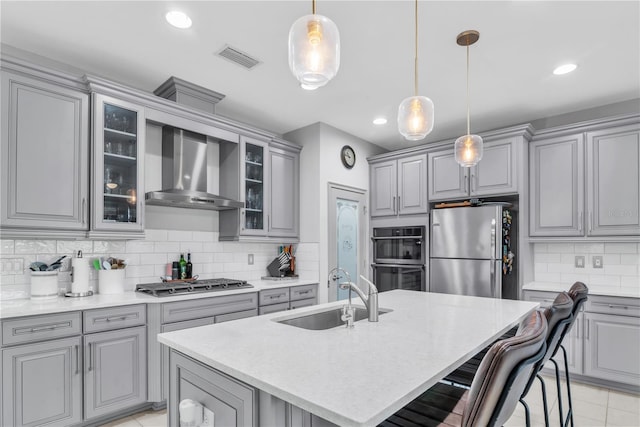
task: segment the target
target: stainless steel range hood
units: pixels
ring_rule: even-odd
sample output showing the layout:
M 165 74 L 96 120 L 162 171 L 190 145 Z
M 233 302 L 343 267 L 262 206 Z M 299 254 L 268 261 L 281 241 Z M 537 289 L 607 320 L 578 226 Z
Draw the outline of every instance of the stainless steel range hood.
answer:
M 212 194 L 207 193 L 207 145 L 206 138 L 202 135 L 168 126 L 164 126 L 162 140 L 162 186 L 163 190 L 146 192 L 146 204 L 197 209 L 220 210 L 236 209 L 244 207 L 244 203 Z

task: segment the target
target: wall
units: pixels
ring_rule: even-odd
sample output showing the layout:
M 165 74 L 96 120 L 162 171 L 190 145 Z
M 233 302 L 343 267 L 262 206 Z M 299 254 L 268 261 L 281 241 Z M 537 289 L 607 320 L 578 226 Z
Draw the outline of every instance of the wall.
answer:
M 303 146 L 301 154 L 301 216 L 300 220 L 301 230 L 301 243 L 317 245 L 319 257 L 318 261 L 319 279 L 321 284 L 327 283 L 327 277 L 329 268 L 328 251 L 328 183 L 341 184 L 366 190 L 368 200 L 369 188 L 369 169 L 366 158 L 384 152 L 382 148 L 324 123 L 316 123 L 283 135 L 285 139 Z M 350 170 L 343 166 L 340 159 L 341 148 L 347 144 L 353 147 L 356 153 L 356 165 Z M 326 286 L 319 286 L 319 302 L 326 302 L 328 298 Z
M 193 274 L 205 278 L 218 278 L 222 277 L 246 280 L 256 280 L 267 274 L 266 267 L 278 254 L 278 243 L 254 243 L 218 242 L 218 232 L 199 232 L 165 229 L 146 229 L 144 240 L 117 241 L 67 240 L 0 240 L 0 257 L 3 269 L 0 279 L 0 300 L 4 300 L 29 297 L 30 277 L 28 270 L 29 264 L 34 261 L 50 263 L 62 255 L 70 257 L 78 250 L 82 250 L 85 257 L 93 258 L 111 256 L 128 260 L 129 264 L 125 270 L 127 290 L 134 290 L 137 283 L 160 282 L 160 276 L 166 275 L 167 264 L 178 260 L 181 253 L 192 252 Z M 297 272 L 301 278 L 315 280 L 318 276 L 318 259 L 316 245 L 299 244 L 296 249 Z M 69 258 L 66 258 L 58 278 L 60 291 L 71 291 L 71 279 L 69 268 Z M 90 287 L 97 288 L 97 270 L 91 270 Z M 248 265 L 248 257 L 249 253 L 254 254 L 254 265 Z
M 566 283 L 567 287 L 576 281 L 581 281 L 590 286 L 618 288 L 623 287 L 631 287 L 640 290 L 640 243 L 534 243 L 534 273 L 536 282 Z M 592 256 L 603 256 L 603 268 L 593 268 Z M 575 256 L 585 256 L 585 268 L 575 268 Z

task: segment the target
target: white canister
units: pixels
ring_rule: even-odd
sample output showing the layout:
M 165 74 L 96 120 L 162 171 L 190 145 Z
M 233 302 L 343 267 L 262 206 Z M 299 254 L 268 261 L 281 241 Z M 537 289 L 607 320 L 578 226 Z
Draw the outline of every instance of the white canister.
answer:
M 30 287 L 31 295 L 31 299 L 38 300 L 55 299 L 58 295 L 58 271 L 31 271 Z
M 116 269 L 112 270 L 98 270 L 98 293 L 103 294 L 119 294 L 124 292 L 125 280 L 125 269 Z
M 78 258 L 72 258 L 72 275 L 71 292 L 74 294 L 84 294 L 88 293 L 89 289 L 89 259 L 80 257 Z

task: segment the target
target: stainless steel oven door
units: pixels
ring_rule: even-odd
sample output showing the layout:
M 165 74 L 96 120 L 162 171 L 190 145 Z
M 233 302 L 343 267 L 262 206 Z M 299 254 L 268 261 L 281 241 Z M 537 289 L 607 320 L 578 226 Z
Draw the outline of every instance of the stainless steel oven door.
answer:
M 388 290 L 398 289 L 422 291 L 426 291 L 426 273 L 424 265 L 387 264 L 377 264 L 372 264 L 373 272 L 374 282 L 379 292 L 390 291 Z
M 372 237 L 374 262 L 377 264 L 387 263 L 394 264 L 405 264 L 424 265 L 426 257 L 425 227 L 394 227 L 392 228 L 374 228 Z

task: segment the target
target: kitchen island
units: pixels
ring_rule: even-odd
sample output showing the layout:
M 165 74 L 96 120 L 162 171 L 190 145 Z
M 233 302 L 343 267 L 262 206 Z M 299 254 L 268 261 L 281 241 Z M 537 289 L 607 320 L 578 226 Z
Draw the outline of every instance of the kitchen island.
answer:
M 225 323 L 160 334 L 158 340 L 171 348 L 170 369 L 169 425 L 178 425 L 178 403 L 185 398 L 198 400 L 215 413 L 216 420 L 235 419 L 236 425 L 263 426 L 286 425 L 305 425 L 312 416 L 315 424 L 336 424 L 342 426 L 367 426 L 376 425 L 419 395 L 524 318 L 537 307 L 538 303 L 398 290 L 379 294 L 379 307 L 393 311 L 380 315 L 379 322 L 358 321 L 351 330 L 341 326 L 325 330 L 308 330 L 284 324 L 277 321 L 343 306 L 343 301 L 300 309 L 286 314 L 277 313 Z

